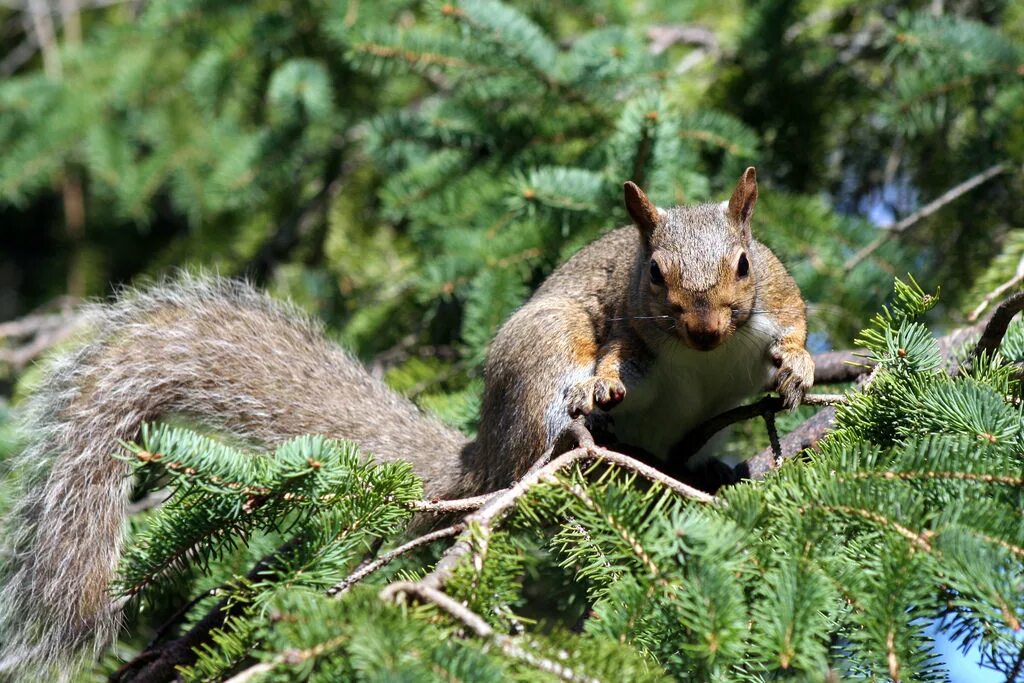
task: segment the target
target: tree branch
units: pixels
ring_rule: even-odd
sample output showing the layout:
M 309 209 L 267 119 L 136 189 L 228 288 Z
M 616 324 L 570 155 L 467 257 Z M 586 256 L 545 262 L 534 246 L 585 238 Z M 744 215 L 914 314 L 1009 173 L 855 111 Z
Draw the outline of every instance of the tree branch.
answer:
M 992 166 L 951 188 L 935 199 L 886 229 L 878 237 L 847 260 L 844 266 L 845 271 L 849 272 L 858 265 L 891 238 L 906 231 L 921 220 L 935 213 L 940 209 L 973 189 L 1008 170 L 1008 164 L 1001 162 Z
M 444 514 L 452 512 L 460 512 L 476 510 L 483 506 L 490 499 L 504 491 L 504 489 L 496 492 L 460 499 L 441 500 L 437 499 L 433 500 L 414 501 L 409 506 L 413 511 L 437 514 Z
M 328 590 L 327 595 L 334 596 L 342 595 L 354 585 L 372 573 L 385 566 L 398 557 L 410 551 L 443 538 L 447 538 L 462 532 L 465 528 L 465 524 L 459 523 L 442 529 L 431 532 L 410 541 L 390 551 L 379 558 L 364 565 Z
M 1002 296 L 1008 291 L 1024 282 L 1024 256 L 1019 261 L 1014 274 L 1009 280 L 1001 284 L 988 293 L 974 310 L 968 315 L 968 320 L 972 322 L 976 321 L 988 306 L 996 299 Z
M 596 461 L 614 464 L 660 484 L 681 495 L 701 502 L 714 504 L 717 500 L 712 496 L 674 479 L 654 468 L 628 456 L 595 445 L 587 445 L 574 448 L 557 456 L 547 464 L 529 472 L 507 489 L 495 496 L 479 510 L 465 519 L 466 526 L 487 537 L 495 524 L 509 514 L 519 500 L 535 487 L 565 468 L 587 461 Z M 441 589 L 451 576 L 460 560 L 472 551 L 472 538 L 467 532 L 451 547 L 447 550 L 433 570 L 415 584 L 435 589 Z M 382 598 L 392 600 L 405 591 L 406 583 L 388 585 L 381 592 Z
M 231 594 L 219 601 L 194 625 L 185 633 L 176 639 L 149 647 L 110 676 L 109 683 L 163 683 L 174 680 L 178 674 L 177 667 L 190 665 L 196 661 L 195 648 L 208 640 L 213 630 L 222 627 L 230 617 L 239 612 L 242 601 L 234 600 Z M 279 556 L 288 552 L 302 542 L 302 537 L 295 537 L 262 558 L 245 577 L 249 581 L 256 581 Z
M 5 365 L 14 373 L 19 372 L 50 348 L 71 336 L 76 329 L 81 317 L 72 310 L 73 302 L 72 298 L 62 297 L 47 305 L 46 309 L 58 309 L 55 313 L 43 312 L 36 312 L 21 318 L 0 323 L 0 341 L 8 344 L 8 348 L 0 348 L 0 365 Z
M 780 456 L 776 456 L 771 447 L 766 448 L 756 455 L 736 466 L 735 471 L 738 479 L 762 479 L 770 471 L 779 467 L 783 461 L 792 457 L 806 449 L 811 448 L 833 428 L 835 423 L 835 408 L 830 406 L 823 409 L 807 420 L 781 439 L 779 445 Z
M 1024 292 L 1019 292 L 1004 300 L 996 309 L 985 324 L 980 337 L 972 353 L 972 359 L 976 359 L 983 354 L 992 354 L 998 349 L 1005 335 L 1011 320 L 1015 315 L 1024 309 Z

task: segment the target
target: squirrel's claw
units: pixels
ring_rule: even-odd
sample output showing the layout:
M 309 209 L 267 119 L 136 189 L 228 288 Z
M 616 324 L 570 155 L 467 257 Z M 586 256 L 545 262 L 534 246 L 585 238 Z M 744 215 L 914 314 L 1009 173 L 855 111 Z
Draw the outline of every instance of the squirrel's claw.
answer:
M 814 369 L 813 359 L 805 349 L 801 348 L 773 354 L 773 359 L 778 367 L 774 380 L 774 388 L 782 397 L 786 408 L 792 409 L 799 405 L 805 393 L 813 385 Z
M 592 377 L 579 383 L 570 389 L 567 395 L 568 410 L 571 417 L 587 416 L 593 412 L 595 406 L 605 411 L 609 410 L 624 399 L 626 391 L 625 387 L 620 380 L 600 377 Z

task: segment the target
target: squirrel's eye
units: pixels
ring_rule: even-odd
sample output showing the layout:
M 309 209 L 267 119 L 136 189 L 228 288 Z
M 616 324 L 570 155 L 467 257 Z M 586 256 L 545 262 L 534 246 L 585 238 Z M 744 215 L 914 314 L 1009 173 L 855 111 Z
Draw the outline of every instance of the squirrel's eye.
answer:
M 747 257 L 744 252 L 740 257 L 738 262 L 737 269 L 737 274 L 739 278 L 744 278 L 748 275 L 749 271 L 749 262 Z
M 658 263 L 652 259 L 650 266 L 650 276 L 651 282 L 655 285 L 660 286 L 664 284 L 664 278 Z

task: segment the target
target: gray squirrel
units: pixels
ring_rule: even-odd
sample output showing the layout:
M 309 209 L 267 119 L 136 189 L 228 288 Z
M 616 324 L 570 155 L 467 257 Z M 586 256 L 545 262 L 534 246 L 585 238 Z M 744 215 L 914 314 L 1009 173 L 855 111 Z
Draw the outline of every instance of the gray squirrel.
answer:
M 749 167 L 728 202 L 658 209 L 634 183 L 625 183 L 625 205 L 635 225 L 614 230 L 578 252 L 548 277 L 532 298 L 501 327 L 488 352 L 480 425 L 476 441 L 420 412 L 415 405 L 371 376 L 356 359 L 326 339 L 319 325 L 289 305 L 277 302 L 241 282 L 184 275 L 142 290 L 124 291 L 115 302 L 85 308 L 85 342 L 51 361 L 37 392 L 26 403 L 24 428 L 30 442 L 14 464 L 23 490 L 3 524 L 0 553 L 0 681 L 70 676 L 81 662 L 95 657 L 117 634 L 120 608 L 108 591 L 121 553 L 131 482 L 128 465 L 112 456 L 121 440 L 135 440 L 143 423 L 177 415 L 266 450 L 293 436 L 314 433 L 351 440 L 380 461 L 409 460 L 431 498 L 462 497 L 500 489 L 524 474 L 576 416 L 606 414 L 617 439 L 661 457 L 698 423 L 767 388 L 779 391 L 788 405 L 796 405 L 813 382 L 813 363 L 806 349 L 805 305 L 794 282 L 770 249 L 752 239 L 750 223 L 757 196 L 756 173 Z

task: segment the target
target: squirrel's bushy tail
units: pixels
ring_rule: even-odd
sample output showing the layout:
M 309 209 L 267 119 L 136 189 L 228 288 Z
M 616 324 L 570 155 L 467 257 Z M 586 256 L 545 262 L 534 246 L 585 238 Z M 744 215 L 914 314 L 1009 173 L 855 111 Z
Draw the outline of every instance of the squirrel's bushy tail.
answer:
M 113 457 L 120 440 L 134 440 L 143 422 L 174 414 L 229 433 L 257 447 L 270 447 L 297 434 L 316 433 L 353 440 L 380 460 L 407 458 L 426 482 L 428 496 L 456 495 L 464 488 L 460 455 L 466 441 L 460 433 L 420 414 L 416 407 L 370 376 L 360 364 L 324 338 L 319 326 L 288 306 L 273 301 L 241 282 L 187 276 L 140 291 L 126 291 L 114 304 L 93 306 L 83 312 L 89 342 L 53 361 L 26 407 L 25 427 L 30 443 L 11 466 L 21 489 L 0 533 L 0 680 L 49 680 L 72 675 L 74 659 L 93 656 L 116 635 L 120 615 L 108 588 L 120 556 L 127 502 L 132 483 L 127 464 Z

